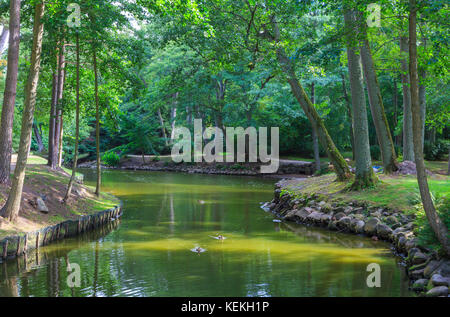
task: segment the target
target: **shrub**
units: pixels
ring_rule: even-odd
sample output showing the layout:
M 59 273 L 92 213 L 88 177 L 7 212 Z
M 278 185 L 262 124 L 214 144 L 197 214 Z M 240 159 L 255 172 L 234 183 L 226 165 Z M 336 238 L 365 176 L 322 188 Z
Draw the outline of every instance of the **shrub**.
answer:
M 425 141 L 424 146 L 424 156 L 426 160 L 433 161 L 442 160 L 444 156 L 448 153 L 448 144 L 442 140 L 437 140 L 433 145 L 430 141 Z
M 120 157 L 117 153 L 113 152 L 106 152 L 102 157 L 102 162 L 103 162 L 108 166 L 116 167 L 118 166 L 120 161 Z
M 415 231 L 421 243 L 427 246 L 430 246 L 436 249 L 440 249 L 440 245 L 429 223 L 421 203 L 419 203 L 416 207 L 418 211 L 416 214 L 416 218 L 415 222 L 417 226 Z M 448 230 L 450 230 L 450 196 L 441 196 L 438 194 L 432 195 L 435 206 L 440 218 L 444 223 L 447 227 Z

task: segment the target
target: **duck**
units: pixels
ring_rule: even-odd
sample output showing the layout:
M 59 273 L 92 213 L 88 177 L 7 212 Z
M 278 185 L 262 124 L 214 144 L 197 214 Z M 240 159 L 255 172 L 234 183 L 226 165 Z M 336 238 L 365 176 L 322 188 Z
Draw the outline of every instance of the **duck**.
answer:
M 205 201 L 203 200 L 198 200 L 197 202 L 200 204 L 205 204 Z

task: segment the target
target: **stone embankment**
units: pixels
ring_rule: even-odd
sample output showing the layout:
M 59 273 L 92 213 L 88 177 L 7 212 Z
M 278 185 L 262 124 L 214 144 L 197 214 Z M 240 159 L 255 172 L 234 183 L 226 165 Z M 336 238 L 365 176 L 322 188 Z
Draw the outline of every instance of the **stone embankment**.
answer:
M 331 230 L 356 234 L 365 235 L 375 240 L 384 240 L 390 242 L 394 251 L 403 258 L 408 275 L 411 281 L 411 289 L 425 296 L 449 296 L 450 278 L 450 260 L 442 258 L 434 251 L 420 245 L 414 234 L 415 222 L 415 216 L 386 208 L 370 206 L 365 202 L 355 201 L 349 202 L 333 201 L 315 194 L 307 195 L 293 194 L 283 189 L 283 181 L 276 185 L 274 200 L 263 205 L 264 209 L 273 213 L 283 220 L 296 222 L 302 224 L 323 227 Z
M 232 163 L 192 163 L 156 162 L 149 162 L 145 164 L 134 162 L 136 161 L 125 161 L 116 167 L 106 166 L 101 167 L 105 169 L 131 170 L 154 171 L 182 172 L 185 173 L 212 174 L 225 175 L 258 176 L 283 175 L 291 174 L 300 175 L 311 175 L 315 172 L 315 167 L 313 163 L 309 162 L 285 160 L 280 160 L 279 170 L 274 174 L 261 174 L 260 169 L 260 163 L 240 163 L 236 164 Z M 80 168 L 96 168 L 96 162 L 87 162 L 79 165 Z

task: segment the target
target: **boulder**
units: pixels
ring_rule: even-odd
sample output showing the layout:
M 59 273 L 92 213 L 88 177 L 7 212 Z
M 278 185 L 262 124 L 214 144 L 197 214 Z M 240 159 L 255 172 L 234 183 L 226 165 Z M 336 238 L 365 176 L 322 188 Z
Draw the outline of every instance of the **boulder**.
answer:
M 37 197 L 36 200 L 37 211 L 47 214 L 49 213 L 49 210 L 44 201 L 41 197 Z
M 355 232 L 359 234 L 363 233 L 364 231 L 365 222 L 361 220 L 358 220 L 355 226 Z
M 428 260 L 428 256 L 423 253 L 419 251 L 412 256 L 411 263 L 414 265 L 424 263 Z
M 431 260 L 425 268 L 424 273 L 425 278 L 430 278 L 433 274 L 439 267 L 442 263 L 442 261 Z
M 342 212 L 338 212 L 338 213 L 334 215 L 334 217 L 336 220 L 340 220 L 342 218 L 346 216 L 346 214 Z
M 431 278 L 431 282 L 433 286 L 445 286 L 449 287 L 450 285 L 450 278 L 444 277 L 439 274 L 434 274 Z
M 376 228 L 380 221 L 378 218 L 370 218 L 365 224 L 364 231 L 366 234 L 372 236 L 376 234 Z
M 346 229 L 350 229 L 351 218 L 349 217 L 341 217 L 337 222 L 337 227 L 342 230 Z
M 426 287 L 428 283 L 428 279 L 419 279 L 413 283 L 412 290 L 417 291 L 422 291 L 426 290 Z
M 423 275 L 424 269 L 418 269 L 420 270 L 416 270 L 409 272 L 409 274 L 410 278 L 415 280 L 423 278 Z
M 447 296 L 448 296 L 448 287 L 444 286 L 438 286 L 433 288 L 426 293 L 426 296 L 430 297 Z
M 398 223 L 398 219 L 394 216 L 390 216 L 386 217 L 386 223 L 390 225 L 393 225 Z
M 391 238 L 392 230 L 391 228 L 384 224 L 380 223 L 378 223 L 376 227 L 377 236 L 383 239 L 388 240 Z
M 323 213 L 317 212 L 318 211 L 314 211 L 307 216 L 307 220 L 308 220 L 313 223 L 320 223 Z

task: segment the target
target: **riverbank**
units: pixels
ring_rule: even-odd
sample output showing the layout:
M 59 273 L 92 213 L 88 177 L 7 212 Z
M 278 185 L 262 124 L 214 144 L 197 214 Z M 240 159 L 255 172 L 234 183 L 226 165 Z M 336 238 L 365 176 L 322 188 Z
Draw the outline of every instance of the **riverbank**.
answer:
M 414 176 L 380 176 L 381 183 L 375 188 L 357 192 L 350 192 L 346 190 L 346 184 L 335 182 L 335 174 L 328 174 L 321 177 L 284 179 L 276 184 L 274 199 L 262 207 L 273 213 L 283 220 L 314 226 L 322 227 L 335 231 L 346 232 L 352 234 L 364 235 L 374 240 L 384 240 L 391 243 L 393 251 L 401 257 L 411 282 L 410 288 L 424 296 L 449 296 L 450 276 L 450 260 L 442 257 L 436 250 L 436 245 L 428 241 L 426 224 L 423 213 L 417 206 L 417 183 Z M 448 185 L 449 177 L 437 175 L 429 178 L 431 191 L 439 196 L 448 197 L 449 191 Z M 438 206 L 446 209 L 443 213 L 449 215 L 448 202 Z
M 112 209 L 120 205 L 120 200 L 110 194 L 102 193 L 98 198 L 95 194 L 94 188 L 75 182 L 72 193 L 71 199 L 65 204 L 62 203 L 70 176 L 64 169 L 52 170 L 47 165 L 27 165 L 27 169 L 22 198 L 21 207 L 17 221 L 12 223 L 5 219 L 0 217 L 0 241 L 8 236 L 14 236 L 23 235 L 29 232 L 35 232 L 48 227 L 54 226 L 66 221 L 74 221 L 80 218 L 96 214 L 103 211 Z M 3 206 L 6 201 L 9 189 L 8 185 L 0 185 L 0 206 Z
M 279 160 L 279 167 L 277 172 L 273 174 L 264 174 L 260 172 L 262 163 L 250 163 L 246 162 L 242 163 L 219 163 L 215 162 L 209 163 L 204 162 L 198 163 L 176 163 L 172 161 L 170 156 L 144 156 L 146 157 L 132 155 L 128 155 L 120 159 L 120 162 L 114 166 L 102 165 L 102 168 L 107 169 L 133 170 L 179 172 L 205 174 L 229 175 L 252 176 L 268 176 L 272 177 L 278 175 L 303 175 L 308 176 L 314 174 L 315 168 L 314 163 L 310 162 L 294 160 Z M 96 161 L 92 161 L 79 164 L 79 168 L 96 168 Z

